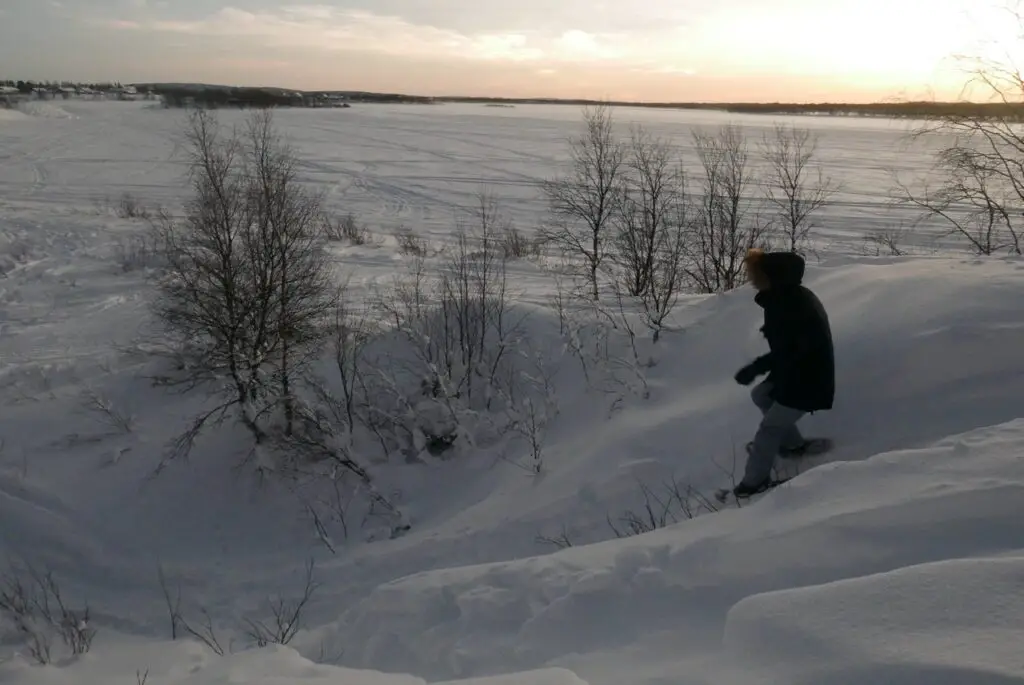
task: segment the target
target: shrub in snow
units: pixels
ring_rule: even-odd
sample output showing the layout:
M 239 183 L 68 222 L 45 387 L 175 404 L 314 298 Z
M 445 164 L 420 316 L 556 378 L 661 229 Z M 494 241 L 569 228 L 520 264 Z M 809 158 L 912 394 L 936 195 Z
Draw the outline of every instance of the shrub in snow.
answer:
M 373 236 L 367 226 L 358 222 L 353 214 L 349 213 L 339 218 L 333 218 L 329 216 L 323 216 L 323 233 L 328 240 L 335 241 L 343 241 L 357 246 L 366 245 L 372 241 Z
M 910 250 L 905 246 L 908 236 L 908 232 L 903 226 L 895 228 L 885 229 L 867 233 L 862 236 L 862 250 L 864 254 L 871 256 L 903 256 L 908 254 Z
M 280 597 L 268 599 L 270 619 L 246 619 L 246 633 L 256 647 L 264 647 L 270 644 L 288 645 L 301 628 L 303 611 L 311 600 L 318 586 L 314 579 L 314 563 L 311 559 L 306 566 L 305 581 L 301 596 L 293 600 Z
M 58 639 L 71 655 L 82 655 L 90 650 L 96 631 L 91 625 L 89 607 L 74 608 L 67 602 L 52 572 L 37 569 L 28 563 L 20 565 L 13 564 L 0 579 L 0 616 L 6 628 L 24 647 L 31 658 L 39 664 L 50 664 L 55 657 L 54 649 Z
M 609 515 L 607 521 L 615 536 L 620 538 L 647 533 L 686 520 L 691 520 L 706 512 L 716 512 L 720 507 L 710 498 L 697 491 L 690 485 L 685 486 L 673 479 L 663 484 L 658 491 L 644 483 L 639 483 L 643 503 L 641 508 L 627 510 L 614 519 Z
M 315 562 L 311 559 L 306 563 L 304 581 L 300 594 L 293 598 L 278 596 L 268 598 L 258 617 L 248 617 L 235 622 L 239 625 L 239 632 L 247 638 L 251 646 L 261 648 L 273 644 L 288 645 L 302 628 L 304 620 L 303 615 L 320 585 L 315 580 Z M 176 584 L 172 592 L 171 584 L 162 566 L 158 569 L 159 580 L 169 619 L 172 641 L 186 635 L 203 644 L 215 654 L 222 656 L 234 650 L 234 642 L 230 638 L 226 643 L 224 626 L 216 623 L 208 611 L 202 607 L 197 608 L 202 621 L 191 621 L 186 618 L 181 607 L 182 600 L 180 584 Z
M 126 273 L 153 268 L 161 267 L 165 265 L 158 232 L 149 232 L 126 236 L 119 239 L 114 245 L 114 259 L 121 271 Z M 163 212 L 158 212 L 157 217 L 163 216 Z
M 525 339 L 524 314 L 510 305 L 507 278 L 508 257 L 502 242 L 502 230 L 508 227 L 494 200 L 481 194 L 473 216 L 472 228 L 460 227 L 437 272 L 429 273 L 422 258 L 414 260 L 407 275 L 396 280 L 391 289 L 378 295 L 375 304 L 388 328 L 387 334 L 370 351 L 365 382 L 370 397 L 369 420 L 390 448 L 398 448 L 412 457 L 424 451 L 440 455 L 455 446 L 460 437 L 473 445 L 483 428 L 496 428 L 499 433 L 507 430 L 520 399 L 538 391 L 531 377 L 523 375 L 530 359 Z
M 426 240 L 418 236 L 410 229 L 405 228 L 395 232 L 394 236 L 401 253 L 407 255 L 419 257 L 426 257 L 429 251 L 429 246 Z
M 511 305 L 507 282 L 507 255 L 502 238 L 508 226 L 492 198 L 481 193 L 470 223 L 461 224 L 453 243 L 431 268 L 422 256 L 412 259 L 407 272 L 376 292 L 367 309 L 342 296 L 332 329 L 332 358 L 309 384 L 312 391 L 304 406 L 305 425 L 299 439 L 306 441 L 299 450 L 307 464 L 318 463 L 327 474 L 340 462 L 375 453 L 387 458 L 398 454 L 406 460 L 453 456 L 463 449 L 521 439 L 532 458 L 530 468 L 539 471 L 543 429 L 557 410 L 545 361 L 532 353 L 527 335 L 525 310 Z M 372 506 L 387 508 L 389 499 L 381 493 L 370 490 Z M 323 516 L 315 513 L 319 534 L 322 538 Z M 362 469 L 371 468 L 364 458 Z
M 115 212 L 118 217 L 124 219 L 140 219 L 147 220 L 151 218 L 151 213 L 149 208 L 143 203 L 129 193 L 125 193 L 121 197 L 116 205 Z
M 564 352 L 578 362 L 588 389 L 598 391 L 613 398 L 611 406 L 613 410 L 619 407 L 628 395 L 639 395 L 646 398 L 650 393 L 644 369 L 655 364 L 652 357 L 642 358 L 641 351 L 642 344 L 637 335 L 638 328 L 643 325 L 643 319 L 633 301 L 623 294 L 619 283 L 613 280 L 610 289 L 616 301 L 608 304 L 593 300 L 589 293 L 589 283 L 574 282 L 571 287 L 565 287 L 560 279 L 556 281 L 556 293 L 552 298 L 552 306 L 557 313 Z
M 541 256 L 544 240 L 541 235 L 530 239 L 513 226 L 509 225 L 502 231 L 502 247 L 505 257 L 509 259 L 537 258 Z

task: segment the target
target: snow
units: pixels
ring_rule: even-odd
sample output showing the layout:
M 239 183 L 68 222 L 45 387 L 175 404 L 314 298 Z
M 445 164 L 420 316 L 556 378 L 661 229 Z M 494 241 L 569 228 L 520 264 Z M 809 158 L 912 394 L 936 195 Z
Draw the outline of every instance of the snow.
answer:
M 77 685 L 84 682 L 95 683 L 111 682 L 112 673 L 118 673 L 127 682 L 167 685 L 292 685 L 299 682 L 308 685 L 427 685 L 423 679 L 412 676 L 318 664 L 304 658 L 291 648 L 279 645 L 218 657 L 193 643 L 185 642 L 128 641 L 123 642 L 117 651 L 98 649 L 83 657 L 73 668 L 27 666 L 22 663 L 9 668 L 7 672 L 27 678 L 38 685 Z M 461 680 L 434 685 L 587 685 L 571 672 L 564 669 L 540 669 L 511 676 Z
M 736 659 L 758 674 L 762 682 L 855 684 L 867 681 L 903 685 L 929 682 L 1002 684 L 1020 682 L 1022 666 L 1019 649 L 1022 603 L 1018 589 L 1024 577 L 1024 556 L 944 560 L 828 584 L 751 596 L 731 609 L 724 640 Z
M 353 534 L 328 553 L 303 511 L 301 487 L 237 467 L 246 452 L 243 435 L 229 428 L 204 441 L 193 458 L 152 477 L 163 447 L 195 408 L 195 400 L 150 387 L 145 360 L 130 349 L 144 317 L 149 288 L 144 267 L 125 269 L 119 254 L 145 226 L 110 209 L 125 191 L 147 202 L 170 204 L 183 193 L 176 134 L 182 115 L 131 102 L 70 102 L 0 118 L 0 564 L 24 557 L 53 570 L 67 596 L 90 603 L 97 636 L 88 655 L 35 666 L 17 641 L 0 639 L 0 681 L 17 685 L 95 685 L 142 680 L 152 685 L 278 684 L 645 685 L 723 683 L 1024 683 L 1017 641 L 1024 624 L 1020 595 L 1024 555 L 1019 533 L 1024 487 L 1024 326 L 1019 313 L 1024 261 L 933 251 L 942 242 L 922 233 L 913 257 L 881 258 L 855 254 L 860 233 L 900 219 L 886 210 L 881 169 L 891 162 L 922 169 L 925 157 L 897 150 L 898 125 L 872 120 L 808 120 L 822 131 L 821 154 L 844 184 L 844 197 L 822 220 L 825 247 L 805 278 L 828 308 L 837 347 L 837 407 L 804 420 L 805 433 L 833 436 L 836 450 L 806 463 L 793 481 L 745 506 L 700 515 L 646 534 L 617 539 L 608 522 L 643 507 L 639 482 L 659 491 L 670 480 L 706 493 L 729 482 L 735 456 L 756 425 L 757 411 L 730 376 L 763 348 L 758 311 L 747 288 L 721 296 L 685 298 L 661 342 L 640 341 L 640 357 L 655 364 L 616 367 L 616 383 L 588 391 L 577 361 L 563 353 L 549 270 L 532 261 L 516 262 L 509 273 L 518 311 L 529 313 L 526 342 L 557 365 L 558 414 L 547 431 L 540 476 L 528 473 L 525 448 L 480 440 L 448 457 L 381 469 L 380 486 L 398 497 L 414 526 L 404 537 L 366 541 L 382 531 L 352 515 Z M 576 126 L 576 109 L 543 107 L 500 109 L 458 105 L 283 112 L 279 121 L 307 158 L 304 174 L 327 189 L 330 206 L 353 213 L 381 237 L 377 245 L 336 247 L 340 267 L 362 294 L 406 267 L 389 232 L 405 224 L 438 245 L 482 183 L 492 187 L 522 230 L 531 231 L 542 211 L 533 183 L 560 161 L 561 140 Z M 319 586 L 291 645 L 252 648 L 244 635 L 244 619 L 268 620 L 268 598 L 299 592 L 307 558 L 315 559 Z M 157 568 L 182 595 L 182 613 L 196 626 L 207 609 L 227 654 L 221 657 L 196 640 L 171 637 Z M 689 126 L 724 122 L 718 114 L 626 110 L 665 135 L 686 137 Z M 120 428 L 86 402 L 88 392 L 110 404 L 131 429 Z M 771 119 L 739 117 L 747 127 L 770 126 Z M 566 535 L 567 549 L 543 542 Z
M 387 661 L 397 668 L 442 677 L 495 668 L 515 670 L 540 662 L 566 666 L 590 682 L 624 682 L 634 669 L 628 656 L 670 643 L 673 661 L 694 661 L 682 673 L 700 683 L 707 653 L 717 649 L 724 628 L 727 655 L 717 669 L 749 664 L 748 672 L 778 677 L 765 682 L 836 682 L 844 667 L 877 665 L 879 677 L 873 681 L 863 669 L 856 672 L 861 681 L 887 682 L 892 655 L 872 644 L 903 652 L 906 635 L 918 630 L 934 640 L 907 647 L 919 659 L 944 638 L 949 642 L 939 653 L 973 648 L 976 633 L 1019 631 L 1024 620 L 1000 589 L 1011 594 L 1019 563 L 993 569 L 993 584 L 985 583 L 987 558 L 1020 552 L 1018 524 L 1024 480 L 1024 420 L 951 438 L 929 448 L 885 453 L 860 462 L 839 462 L 817 467 L 752 506 L 705 516 L 686 524 L 626 540 L 576 547 L 545 557 L 430 572 L 381 586 L 357 607 L 337 619 L 337 643 L 348 645 L 360 665 Z M 942 561 L 977 557 L 978 576 Z M 1000 643 L 992 642 L 971 663 L 985 663 L 984 654 L 996 654 Z M 1024 675 L 1005 654 L 996 664 Z M 996 593 L 975 605 L 974 598 L 990 589 Z M 1010 608 L 992 614 L 987 608 L 1006 602 Z M 827 661 L 832 648 L 838 649 L 834 665 Z M 808 650 L 809 639 L 822 647 Z
M 72 119 L 76 116 L 60 105 L 51 102 L 43 101 L 26 101 L 19 104 L 19 110 L 29 116 L 34 117 L 50 119 Z
M 28 115 L 16 109 L 12 109 L 0 108 L 0 122 L 20 121 L 28 118 Z

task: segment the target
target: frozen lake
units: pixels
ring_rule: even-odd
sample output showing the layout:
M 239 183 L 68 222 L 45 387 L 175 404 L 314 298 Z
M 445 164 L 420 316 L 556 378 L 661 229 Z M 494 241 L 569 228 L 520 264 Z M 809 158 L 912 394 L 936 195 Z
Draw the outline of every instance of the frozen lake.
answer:
M 338 110 L 295 109 L 278 112 L 278 127 L 300 150 L 305 177 L 326 189 L 328 206 L 340 212 L 352 212 L 364 222 L 388 232 L 400 226 L 437 237 L 449 233 L 460 208 L 472 205 L 474 194 L 484 186 L 492 190 L 521 229 L 529 231 L 543 219 L 545 208 L 537 182 L 556 173 L 567 154 L 566 138 L 580 129 L 580 109 L 574 106 L 538 105 L 498 108 L 474 104 L 432 105 L 364 105 Z M 0 121 L 0 201 L 82 206 L 127 192 L 147 201 L 169 203 L 182 196 L 184 168 L 179 142 L 185 114 L 141 103 L 68 101 L 35 104 L 35 116 L 9 116 Z M 907 146 L 907 135 L 914 122 L 850 117 L 803 117 L 740 115 L 717 112 L 617 107 L 614 114 L 625 135 L 629 123 L 639 123 L 676 145 L 686 166 L 697 164 L 690 133 L 695 129 L 711 130 L 728 122 L 742 125 L 752 144 L 777 121 L 812 129 L 819 137 L 818 162 L 842 189 L 816 220 L 826 244 L 856 243 L 864 233 L 911 222 L 916 214 L 888 206 L 894 170 L 909 179 L 925 171 L 931 160 L 924 150 Z M 244 113 L 223 111 L 226 121 L 241 121 Z

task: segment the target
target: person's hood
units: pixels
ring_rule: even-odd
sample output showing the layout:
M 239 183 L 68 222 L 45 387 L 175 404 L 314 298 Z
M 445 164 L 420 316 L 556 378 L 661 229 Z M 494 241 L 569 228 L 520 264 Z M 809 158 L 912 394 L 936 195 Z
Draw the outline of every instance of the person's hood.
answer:
M 758 262 L 757 267 L 767 278 L 773 288 L 780 287 L 801 285 L 805 270 L 805 261 L 803 257 L 793 252 L 772 252 L 764 254 Z

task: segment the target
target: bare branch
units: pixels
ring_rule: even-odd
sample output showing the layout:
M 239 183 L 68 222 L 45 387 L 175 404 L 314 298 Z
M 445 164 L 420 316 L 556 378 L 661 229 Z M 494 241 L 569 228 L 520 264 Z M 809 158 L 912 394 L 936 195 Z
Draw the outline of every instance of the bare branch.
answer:
M 663 485 L 662 494 L 658 494 L 651 488 L 642 482 L 638 483 L 643 499 L 643 505 L 640 511 L 627 510 L 620 516 L 617 524 L 609 515 L 608 523 L 617 537 L 626 537 L 642 534 L 671 525 L 680 521 L 693 519 L 702 514 L 718 511 L 719 507 L 709 498 L 688 485 L 684 487 L 674 479 Z
M 905 245 L 906 232 L 904 228 L 900 227 L 866 233 L 862 238 L 867 253 L 873 256 L 903 256 L 907 254 L 907 249 Z
M 175 641 L 178 637 L 178 629 L 182 621 L 181 616 L 181 590 L 180 583 L 176 588 L 173 597 L 171 591 L 168 580 L 165 575 L 163 565 L 158 565 L 158 577 L 162 593 L 168 613 L 170 627 L 171 639 Z
M 203 622 L 194 628 L 188 621 L 180 617 L 180 626 L 190 635 L 204 644 L 218 656 L 225 656 L 226 650 L 219 639 L 211 617 L 205 608 L 198 609 L 203 617 Z
M 318 586 L 314 579 L 314 563 L 312 559 L 307 562 L 305 581 L 301 597 L 296 600 L 291 601 L 279 598 L 269 600 L 272 622 L 268 624 L 260 620 L 247 620 L 247 634 L 258 648 L 271 644 L 288 645 L 301 627 L 302 612 L 312 598 Z
M 103 396 L 97 391 L 91 388 L 86 388 L 82 393 L 82 405 L 85 410 L 95 415 L 109 428 L 119 433 L 130 434 L 134 431 L 135 417 L 122 411 L 108 398 Z
M 561 532 L 556 536 L 548 536 L 540 534 L 536 537 L 536 542 L 542 544 L 551 545 L 559 549 L 565 549 L 573 546 L 571 539 L 565 526 L 563 526 Z

